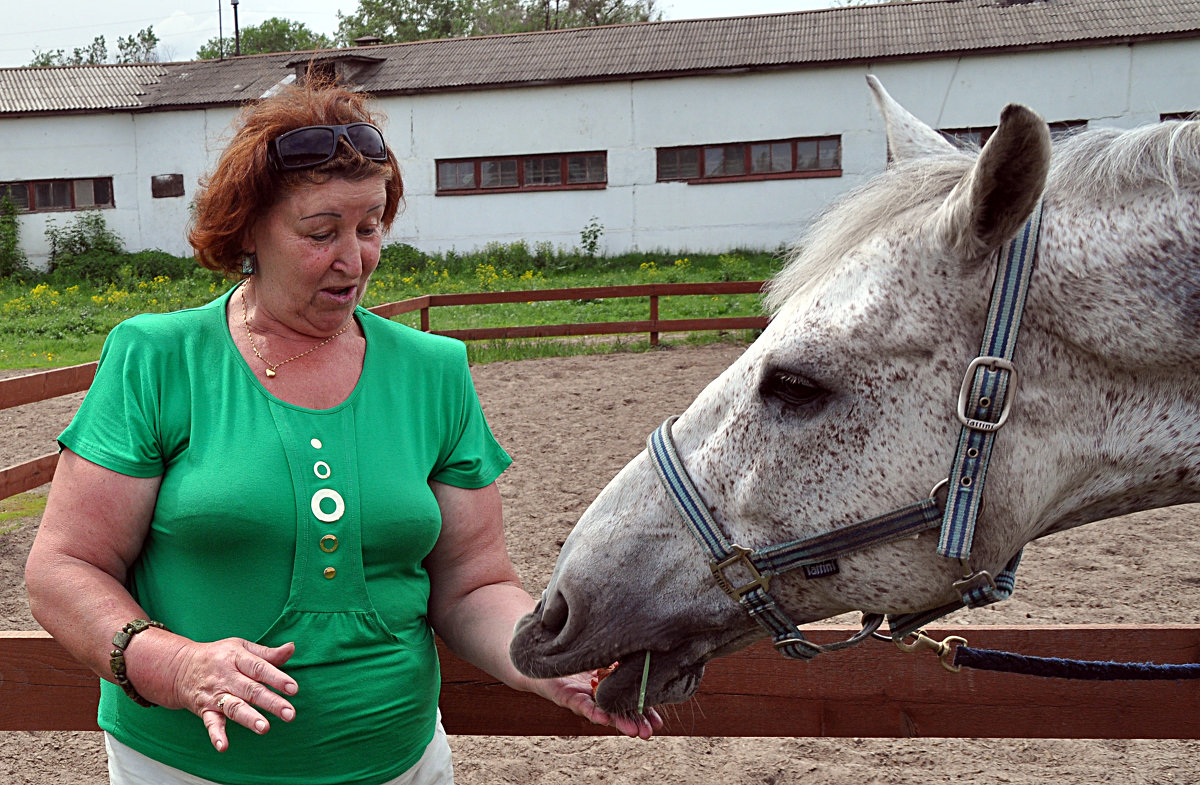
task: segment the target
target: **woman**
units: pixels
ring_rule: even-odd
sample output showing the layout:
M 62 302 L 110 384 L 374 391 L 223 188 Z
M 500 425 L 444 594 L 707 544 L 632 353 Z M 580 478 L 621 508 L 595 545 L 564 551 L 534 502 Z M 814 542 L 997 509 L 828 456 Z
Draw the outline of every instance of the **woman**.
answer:
M 440 683 L 433 631 L 459 655 L 517 689 L 533 691 L 594 721 L 646 739 L 662 722 L 653 711 L 636 718 L 607 716 L 594 705 L 587 674 L 537 682 L 519 675 L 508 661 L 507 646 L 514 622 L 533 607 L 506 554 L 496 478 L 511 461 L 491 435 L 474 392 L 462 344 L 395 325 L 358 307 L 402 197 L 400 171 L 361 95 L 325 84 L 291 88 L 248 109 L 197 201 L 190 238 L 200 264 L 244 281 L 207 306 L 175 313 L 140 315 L 118 326 L 107 339 L 95 381 L 75 419 L 60 437 L 62 454 L 26 573 L 32 614 L 67 650 L 103 677 L 100 713 L 113 783 L 419 783 L 452 781 L 449 752 L 436 710 Z

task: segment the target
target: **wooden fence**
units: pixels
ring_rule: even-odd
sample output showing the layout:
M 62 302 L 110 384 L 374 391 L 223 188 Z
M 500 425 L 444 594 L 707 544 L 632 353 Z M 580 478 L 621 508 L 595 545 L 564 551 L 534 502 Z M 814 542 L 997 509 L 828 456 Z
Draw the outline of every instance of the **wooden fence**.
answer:
M 762 329 L 767 323 L 766 316 L 700 318 L 664 320 L 659 318 L 659 299 L 668 296 L 723 295 L 757 293 L 763 290 L 764 281 L 679 283 L 460 294 L 432 294 L 371 308 L 374 313 L 389 317 L 420 310 L 420 330 L 430 331 L 430 309 L 436 307 L 552 301 L 644 297 L 649 299 L 649 315 L 645 320 L 524 326 L 435 331 L 462 340 L 479 340 L 616 334 L 649 333 L 651 345 L 658 345 L 659 333 L 713 330 Z
M 805 664 L 783 658 L 764 643 L 711 663 L 694 702 L 668 711 L 667 735 L 728 736 L 1128 738 L 1200 738 L 1200 681 L 1083 682 L 972 671 L 948 674 L 935 657 L 902 654 L 889 644 L 871 641 Z M 94 730 L 98 680 L 43 632 L 0 632 L 0 730 Z M 659 296 L 758 292 L 761 281 L 711 284 L 659 284 L 643 286 L 425 296 L 370 309 L 387 317 L 420 310 L 422 330 L 430 330 L 430 309 L 441 306 L 633 296 L 650 298 L 650 318 L 642 321 L 443 331 L 464 340 L 637 333 L 648 332 L 655 343 L 660 332 L 723 329 L 753 329 L 765 326 L 764 317 L 679 320 L 658 319 Z M 1200 625 L 1095 625 L 1049 626 L 1021 625 L 929 630 L 936 638 L 952 632 L 966 637 L 972 647 L 1018 651 L 1032 655 L 1103 660 L 1185 663 L 1200 661 Z M 446 728 L 452 734 L 519 735 L 585 735 L 610 733 L 534 696 L 513 691 L 443 649 L 442 706 Z M 0 410 L 88 389 L 95 372 L 95 362 L 0 381 Z M 49 454 L 0 472 L 0 500 L 45 483 L 51 478 L 58 454 Z M 822 644 L 846 637 L 845 627 L 813 626 L 810 638 Z
M 713 736 L 1117 738 L 1200 738 L 1200 680 L 1173 682 L 1086 682 L 970 671 L 951 674 L 930 654 L 903 654 L 888 643 L 868 641 L 855 648 L 826 655 L 806 663 L 785 659 L 764 643 L 711 663 L 693 702 L 666 710 L 666 735 Z M 98 678 L 73 660 L 43 632 L 0 632 L 0 730 L 95 730 Z M 1015 650 L 1030 654 L 1121 661 L 1195 662 L 1200 655 L 1200 625 L 1134 627 L 1130 626 L 1073 625 L 1069 627 L 1019 625 L 929 630 L 936 638 L 948 632 L 964 635 L 973 647 Z M 442 711 L 450 734 L 517 735 L 583 735 L 611 733 L 529 694 L 514 692 L 443 649 Z M 846 637 L 847 627 L 815 626 L 805 633 L 821 644 Z
M 420 311 L 420 329 L 468 341 L 523 338 L 648 333 L 652 344 L 657 346 L 660 333 L 718 330 L 761 329 L 768 323 L 765 316 L 682 319 L 659 319 L 660 297 L 705 295 L 716 296 L 762 292 L 764 281 L 727 282 L 675 283 L 565 289 L 427 295 L 372 307 L 371 311 L 386 318 Z M 649 318 L 645 320 L 500 327 L 459 330 L 431 330 L 430 310 L 437 307 L 527 302 L 601 299 L 606 298 L 648 298 Z M 96 362 L 0 380 L 0 409 L 36 402 L 88 389 L 95 374 Z M 39 486 L 50 480 L 57 462 L 57 451 L 0 471 L 0 500 Z

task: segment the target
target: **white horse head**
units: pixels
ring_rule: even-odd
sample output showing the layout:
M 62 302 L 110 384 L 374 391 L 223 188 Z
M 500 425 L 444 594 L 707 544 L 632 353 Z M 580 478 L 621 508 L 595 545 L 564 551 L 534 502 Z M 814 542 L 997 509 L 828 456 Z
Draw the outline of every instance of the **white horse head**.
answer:
M 678 454 L 727 540 L 754 549 L 828 532 L 920 499 L 948 473 L 961 427 L 954 407 L 965 367 L 978 353 L 998 251 L 1043 199 L 1040 244 L 1014 361 L 1021 374 L 1014 410 L 995 442 L 971 557 L 973 567 L 995 574 L 1029 541 L 1049 533 L 1128 512 L 1200 500 L 1200 122 L 1171 122 L 1129 131 L 1090 130 L 1051 147 L 1047 125 L 1029 108 L 1010 104 L 979 155 L 958 150 L 896 103 L 868 78 L 886 122 L 892 164 L 885 173 L 843 199 L 815 224 L 769 289 L 770 325 L 757 341 L 695 400 L 673 427 Z M 684 701 L 694 692 L 707 661 L 745 646 L 766 633 L 721 590 L 643 451 L 612 481 L 586 512 L 565 543 L 541 604 L 519 624 L 510 650 L 517 667 L 534 677 L 574 672 L 652 653 L 647 704 Z M 774 577 L 770 595 L 797 625 L 847 612 L 907 614 L 953 602 L 961 565 L 936 553 L 938 533 L 931 531 L 844 556 L 831 576 L 807 578 L 793 571 Z M 600 687 L 598 702 L 611 711 L 632 711 L 642 668 L 618 668 Z

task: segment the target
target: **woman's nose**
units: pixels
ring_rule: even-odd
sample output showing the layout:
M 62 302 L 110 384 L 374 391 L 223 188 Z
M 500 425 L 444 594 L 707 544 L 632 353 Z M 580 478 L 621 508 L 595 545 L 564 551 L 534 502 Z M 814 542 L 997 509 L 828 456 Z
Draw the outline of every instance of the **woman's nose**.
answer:
M 361 274 L 363 267 L 363 244 L 355 233 L 350 233 L 340 238 L 335 247 L 334 265 L 355 277 Z

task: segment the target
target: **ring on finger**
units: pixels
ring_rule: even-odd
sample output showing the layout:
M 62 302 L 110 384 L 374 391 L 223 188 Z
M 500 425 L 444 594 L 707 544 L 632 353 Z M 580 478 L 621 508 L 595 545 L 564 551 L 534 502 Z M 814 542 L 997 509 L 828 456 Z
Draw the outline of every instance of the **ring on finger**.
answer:
M 223 712 L 226 702 L 230 696 L 227 694 L 223 694 L 216 704 L 217 710 Z

